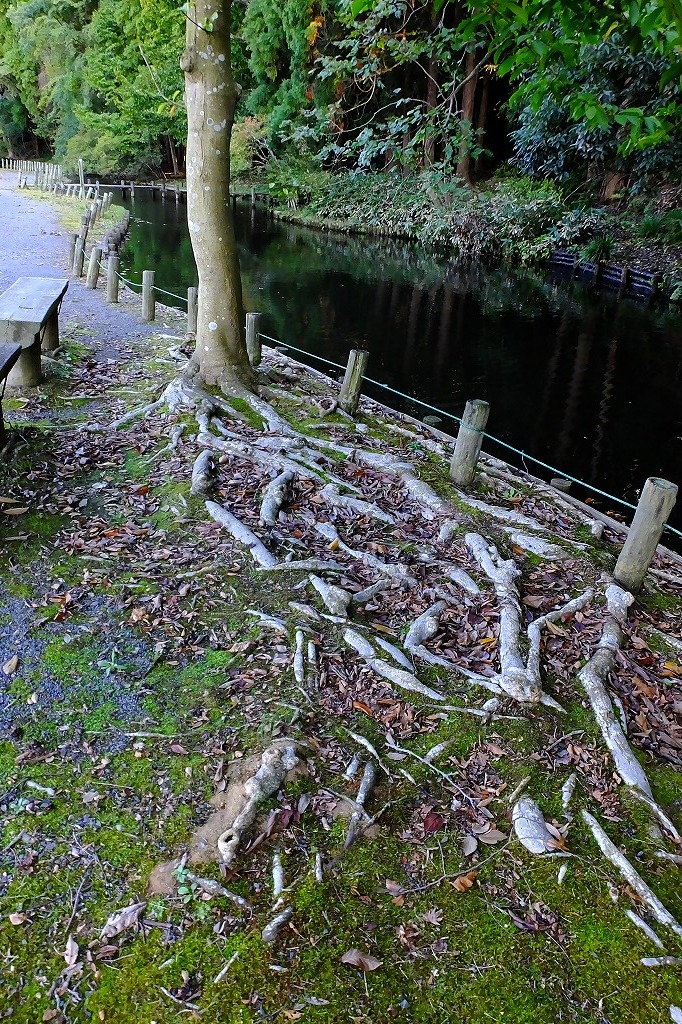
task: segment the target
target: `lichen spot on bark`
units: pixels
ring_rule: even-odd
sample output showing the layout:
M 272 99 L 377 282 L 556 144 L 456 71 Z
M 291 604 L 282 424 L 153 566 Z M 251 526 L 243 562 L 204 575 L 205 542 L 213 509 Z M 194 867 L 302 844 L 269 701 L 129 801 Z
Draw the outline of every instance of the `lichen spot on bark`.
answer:
M 218 325 L 215 321 L 211 321 L 208 325 L 210 331 L 215 331 L 218 329 Z

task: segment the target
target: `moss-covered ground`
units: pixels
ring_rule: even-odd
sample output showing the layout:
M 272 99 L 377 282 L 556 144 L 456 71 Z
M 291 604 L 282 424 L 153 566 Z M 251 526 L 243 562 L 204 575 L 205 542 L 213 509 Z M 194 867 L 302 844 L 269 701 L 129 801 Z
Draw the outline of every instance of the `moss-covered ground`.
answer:
M 219 1024 L 265 1021 L 408 1022 L 663 1024 L 682 999 L 679 967 L 644 967 L 639 960 L 659 952 L 624 914 L 631 907 L 656 926 L 669 955 L 682 955 L 682 943 L 650 914 L 598 850 L 579 812 L 590 808 L 674 915 L 680 916 L 679 867 L 656 856 L 671 845 L 652 833 L 647 811 L 624 792 L 574 675 L 599 640 L 601 605 L 555 626 L 543 645 L 545 684 L 566 708 L 564 714 L 502 700 L 495 716 L 477 717 L 490 694 L 439 668 L 419 666 L 419 680 L 448 694 L 444 704 L 395 690 L 350 653 L 336 622 L 304 619 L 290 600 L 326 612 L 304 572 L 258 573 L 245 550 L 208 518 L 203 500 L 188 492 L 196 446 L 191 416 L 177 449 L 167 449 L 172 423 L 163 409 L 118 431 L 87 428 L 112 422 L 142 394 L 153 399 L 174 372 L 164 339 L 139 339 L 135 361 L 93 365 L 97 339 L 68 331 L 65 358 L 43 387 L 4 402 L 16 442 L 0 472 L 0 1015 L 19 1023 L 105 1021 L 120 1024 L 163 1024 L 188 1018 Z M 293 547 L 258 523 L 258 497 L 268 475 L 237 454 L 221 457 L 215 495 L 282 554 L 345 557 L 315 533 L 315 515 L 324 518 L 318 487 L 338 474 L 397 515 L 395 528 L 325 509 L 349 543 L 410 568 L 421 587 L 391 590 L 355 614 L 357 628 L 400 645 L 409 621 L 434 599 L 421 590 L 446 585 L 439 561 L 465 557 L 462 533 L 479 528 L 518 562 L 526 618 L 600 581 L 613 539 L 578 550 L 529 487 L 483 485 L 479 496 L 537 516 L 572 557 L 554 565 L 516 549 L 497 526 L 456 496 L 435 453 L 392 432 L 383 413 L 369 402 L 361 410 L 362 439 L 346 416 L 316 417 L 305 379 L 297 400 L 277 397 L 277 409 L 307 437 L 366 444 L 417 460 L 421 473 L 460 517 L 447 555 L 414 520 L 404 490 L 336 451 L 318 464 L 321 479 L 298 480 L 280 527 Z M 672 651 L 647 644 L 647 627 L 679 634 L 680 587 L 646 588 L 631 617 L 626 647 L 612 679 L 657 800 L 679 824 L 679 665 Z M 267 802 L 227 876 L 213 863 L 193 870 L 250 901 L 248 911 L 177 873 L 180 885 L 170 893 L 148 892 L 153 867 L 182 853 L 245 758 L 284 738 L 299 743 L 300 767 Z M 451 588 L 451 607 L 433 647 L 491 676 L 498 653 L 499 615 L 491 585 L 467 562 L 483 591 L 478 601 Z M 531 857 L 511 833 L 512 794 L 520 787 L 539 802 L 558 839 L 553 856 Z M 382 762 L 366 805 L 373 824 L 350 845 L 343 798 L 354 800 L 360 776 L 344 778 L 352 754 L 369 755 L 350 733 L 374 745 Z M 260 933 L 274 915 L 271 874 L 274 853 L 281 856 L 292 916 L 271 946 Z M 296 680 L 292 655 L 298 627 L 317 648 L 317 667 Z M 261 426 L 251 407 L 237 401 L 231 428 L 253 444 Z M 347 557 L 342 581 L 357 589 L 373 575 Z M 573 771 L 579 778 L 570 814 L 561 808 L 561 786 Z M 139 904 L 127 927 L 102 933 L 112 914 Z M 374 960 L 352 964 L 341 961 L 353 949 Z M 281 629 L 264 624 L 257 611 L 281 618 Z M 447 744 L 439 758 L 424 761 L 436 744 Z

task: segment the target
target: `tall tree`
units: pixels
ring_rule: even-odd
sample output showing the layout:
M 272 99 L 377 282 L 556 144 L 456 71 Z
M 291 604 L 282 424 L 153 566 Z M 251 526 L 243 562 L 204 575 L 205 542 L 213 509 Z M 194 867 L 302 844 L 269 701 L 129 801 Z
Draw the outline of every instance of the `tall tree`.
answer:
M 232 78 L 231 57 L 231 0 L 195 0 L 186 10 L 186 47 L 180 61 L 185 78 L 187 120 L 187 206 L 189 231 L 199 277 L 198 320 L 194 360 L 204 381 L 228 389 L 237 386 L 251 386 L 254 380 L 245 345 L 241 280 L 230 203 L 230 139 L 239 88 Z

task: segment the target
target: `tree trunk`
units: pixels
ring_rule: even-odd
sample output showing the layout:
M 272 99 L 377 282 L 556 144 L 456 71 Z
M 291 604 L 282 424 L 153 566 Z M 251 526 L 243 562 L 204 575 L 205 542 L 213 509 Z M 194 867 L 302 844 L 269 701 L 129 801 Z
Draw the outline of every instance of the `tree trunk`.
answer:
M 484 73 L 482 80 L 482 91 L 477 119 L 478 143 L 483 145 L 485 141 L 485 134 L 487 123 L 489 92 L 489 73 Z M 477 174 L 481 173 L 483 169 L 486 157 L 481 152 L 475 161 L 475 170 Z
M 474 72 L 477 63 L 476 50 L 471 50 L 467 56 L 465 75 L 467 80 L 463 90 L 461 114 L 460 118 L 463 134 L 463 140 L 460 150 L 456 172 L 457 176 L 468 182 L 470 181 L 471 149 L 474 140 L 473 131 L 475 97 L 478 77 Z
M 232 77 L 230 57 L 230 0 L 195 0 L 187 16 L 186 47 L 180 62 L 184 72 L 188 129 L 186 158 L 188 227 L 199 278 L 196 347 L 193 360 L 205 382 L 229 388 L 238 384 L 252 386 L 253 380 L 245 343 L 241 280 L 230 205 L 230 137 L 239 89 Z
M 439 67 L 437 58 L 432 56 L 428 63 L 427 93 L 426 100 L 426 107 L 428 113 L 435 109 L 438 98 L 438 85 L 437 78 Z M 435 139 L 429 130 L 424 141 L 424 164 L 427 168 L 435 161 Z
M 168 149 L 171 160 L 174 177 L 179 177 L 179 167 L 176 148 L 172 137 L 168 134 L 167 139 Z

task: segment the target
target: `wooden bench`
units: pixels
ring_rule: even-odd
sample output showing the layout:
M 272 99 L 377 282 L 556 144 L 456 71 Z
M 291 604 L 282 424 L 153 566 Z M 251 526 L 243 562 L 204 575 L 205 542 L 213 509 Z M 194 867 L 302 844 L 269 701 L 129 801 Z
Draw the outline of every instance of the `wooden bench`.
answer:
M 48 353 L 59 346 L 59 333 L 58 318 L 61 302 L 68 287 L 68 280 L 55 278 L 21 277 L 0 296 L 0 342 L 12 343 L 21 346 L 20 356 L 10 371 L 7 380 L 8 387 L 35 386 L 42 380 L 41 363 L 41 348 Z
M 0 342 L 0 449 L 4 444 L 6 435 L 5 432 L 2 410 L 2 400 L 4 389 L 4 382 L 19 358 L 22 351 L 21 345 L 4 342 Z

